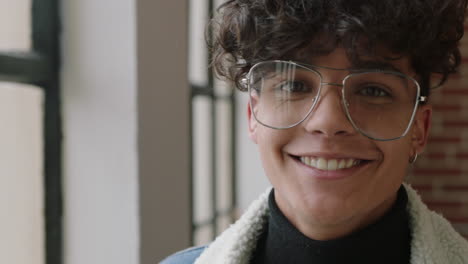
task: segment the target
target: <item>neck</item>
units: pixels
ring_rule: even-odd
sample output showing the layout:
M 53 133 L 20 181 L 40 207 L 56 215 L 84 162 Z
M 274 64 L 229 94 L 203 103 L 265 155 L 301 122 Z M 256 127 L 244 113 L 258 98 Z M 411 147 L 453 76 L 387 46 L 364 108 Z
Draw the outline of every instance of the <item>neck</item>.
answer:
M 341 217 L 342 218 L 336 217 L 332 220 L 326 217 L 317 218 L 315 217 L 311 217 L 311 214 L 305 213 L 291 208 L 286 201 L 282 200 L 280 196 L 275 195 L 275 201 L 278 207 L 292 225 L 296 228 L 303 234 L 309 238 L 321 241 L 330 240 L 344 237 L 369 225 L 381 218 L 384 214 L 390 210 L 395 203 L 397 196 L 397 192 L 388 199 L 371 210 L 363 213 L 357 213 L 353 215 Z M 324 215 L 319 213 L 316 215 Z
M 395 202 L 397 196 L 396 194 L 379 206 L 361 215 L 355 215 L 341 219 L 338 221 L 326 221 L 313 219 L 308 215 L 299 213 L 294 215 L 285 215 L 290 222 L 295 227 L 306 236 L 312 239 L 324 241 L 344 237 L 365 227 L 375 222 L 391 209 Z M 286 212 L 279 206 L 278 201 L 276 201 L 280 210 Z

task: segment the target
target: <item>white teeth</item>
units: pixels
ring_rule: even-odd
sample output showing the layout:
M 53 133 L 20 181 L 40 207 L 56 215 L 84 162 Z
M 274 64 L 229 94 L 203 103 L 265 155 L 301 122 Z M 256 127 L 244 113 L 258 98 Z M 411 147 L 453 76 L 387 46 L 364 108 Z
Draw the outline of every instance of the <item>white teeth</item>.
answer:
M 338 166 L 338 169 L 341 169 L 346 167 L 346 161 L 343 159 L 341 159 Z
M 317 166 L 317 160 L 312 158 L 310 161 L 309 165 L 315 167 Z
M 327 159 L 319 157 L 320 158 L 310 157 L 300 157 L 301 162 L 311 167 L 313 167 L 322 170 L 326 170 L 330 171 L 349 168 L 357 165 L 360 164 L 360 160 L 354 159 L 349 158 L 349 159 Z
M 338 168 L 338 161 L 334 159 L 330 160 L 328 162 L 327 170 L 337 170 Z
M 316 167 L 319 169 L 323 170 L 327 170 L 328 169 L 327 162 L 328 164 L 327 160 L 326 160 L 323 158 L 318 158 L 317 161 Z

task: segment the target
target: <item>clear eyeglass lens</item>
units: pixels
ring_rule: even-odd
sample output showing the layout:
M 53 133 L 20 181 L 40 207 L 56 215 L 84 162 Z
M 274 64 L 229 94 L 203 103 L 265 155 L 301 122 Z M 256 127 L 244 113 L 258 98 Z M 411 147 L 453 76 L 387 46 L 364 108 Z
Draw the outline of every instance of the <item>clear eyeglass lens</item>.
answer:
M 393 139 L 402 136 L 409 126 L 415 107 L 418 91 L 418 87 L 416 82 L 402 74 L 391 72 L 365 72 L 352 74 L 345 78 L 344 85 L 344 104 L 349 117 L 357 130 L 369 137 L 382 140 Z M 272 128 L 287 128 L 295 125 L 304 120 L 313 109 L 319 96 L 322 83 L 320 74 L 316 70 L 291 62 L 277 61 L 257 63 L 251 70 L 249 74 L 249 93 L 254 116 L 261 123 Z
M 314 105 L 315 100 L 319 93 L 321 79 L 319 74 L 300 65 L 286 62 L 265 62 L 256 65 L 250 72 L 249 85 L 249 91 L 254 116 L 259 122 L 271 127 L 278 128 L 285 128 L 293 125 L 303 120 L 311 110 Z
M 415 107 L 418 90 L 416 82 L 403 75 L 387 72 L 370 72 L 352 75 L 345 81 L 344 97 L 346 102 L 346 107 L 350 117 L 354 123 L 356 127 L 368 136 L 378 139 L 390 139 L 397 138 L 403 135 L 410 123 Z

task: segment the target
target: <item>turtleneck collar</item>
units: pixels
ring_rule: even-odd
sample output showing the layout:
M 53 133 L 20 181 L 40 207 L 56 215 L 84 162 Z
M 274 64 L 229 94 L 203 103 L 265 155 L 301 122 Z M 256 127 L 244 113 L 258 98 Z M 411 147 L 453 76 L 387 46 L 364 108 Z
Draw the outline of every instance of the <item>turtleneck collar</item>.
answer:
M 269 196 L 269 203 L 270 213 L 267 227 L 258 241 L 251 263 L 258 264 L 286 263 L 290 264 L 309 263 L 320 264 L 343 263 L 409 263 L 410 255 L 410 244 L 411 238 L 408 219 L 408 213 L 406 209 L 408 198 L 403 185 L 399 190 L 395 204 L 384 216 L 374 223 L 348 236 L 337 239 L 325 241 L 319 241 L 308 238 L 293 226 L 280 210 L 275 201 L 273 189 Z

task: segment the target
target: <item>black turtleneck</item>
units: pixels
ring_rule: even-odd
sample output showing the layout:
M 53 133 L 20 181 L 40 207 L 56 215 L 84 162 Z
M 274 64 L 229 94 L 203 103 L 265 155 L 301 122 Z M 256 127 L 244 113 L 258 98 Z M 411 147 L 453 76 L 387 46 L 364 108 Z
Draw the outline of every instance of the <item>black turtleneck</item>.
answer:
M 363 264 L 367 263 L 392 264 L 409 263 L 410 257 L 410 244 L 411 238 L 406 207 L 408 198 L 405 190 L 402 186 L 398 192 L 397 199 L 394 205 L 384 216 L 374 223 L 360 230 L 345 237 L 326 241 L 319 241 L 311 239 L 305 236 L 290 223 L 277 206 L 274 196 L 274 189 L 269 196 L 269 203 L 270 213 L 267 227 L 258 241 L 256 249 L 251 260 L 251 264 L 287 264 L 312 263 L 317 264 L 356 263 Z

